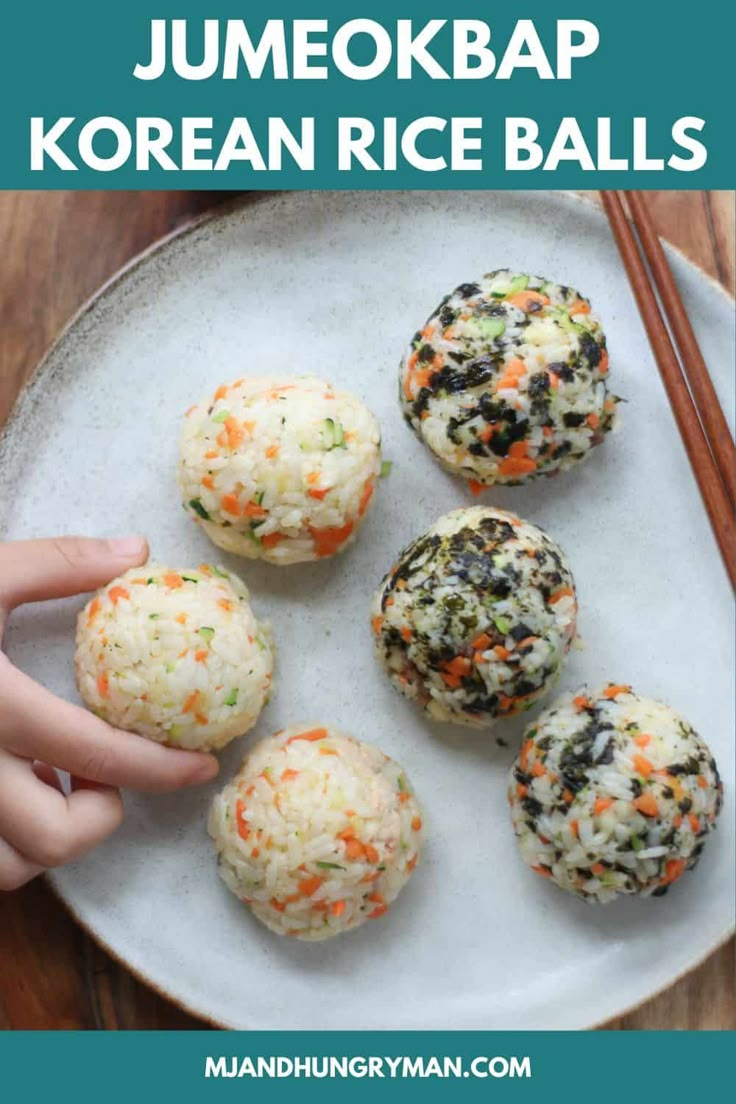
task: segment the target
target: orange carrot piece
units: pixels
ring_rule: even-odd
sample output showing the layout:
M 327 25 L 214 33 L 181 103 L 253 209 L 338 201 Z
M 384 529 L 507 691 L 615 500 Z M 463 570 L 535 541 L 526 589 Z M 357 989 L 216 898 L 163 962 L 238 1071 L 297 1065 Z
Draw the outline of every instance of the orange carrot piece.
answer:
M 316 875 L 298 882 L 298 890 L 300 895 L 308 897 L 312 896 L 320 888 L 324 882 L 324 878 Z
M 282 540 L 286 539 L 285 535 L 279 532 L 273 532 L 266 535 L 261 538 L 261 543 L 265 548 L 270 549 L 279 544 Z
M 229 493 L 222 496 L 221 505 L 223 511 L 237 517 L 241 516 L 242 511 L 239 501 L 238 496 L 233 493 Z
M 474 479 L 471 479 L 467 481 L 470 492 L 477 497 L 487 489 L 486 485 Z
M 327 737 L 327 729 L 323 727 L 317 728 L 292 736 L 287 742 L 287 745 L 297 741 L 304 740 L 310 742 L 315 742 Z
M 196 688 L 187 698 L 184 704 L 182 711 L 185 714 L 193 711 L 200 696 L 200 691 Z
M 575 593 L 571 587 L 564 586 L 559 588 L 549 597 L 548 602 L 550 604 L 555 604 L 563 598 L 566 597 L 574 597 Z
M 665 866 L 665 874 L 660 880 L 660 884 L 665 885 L 673 884 L 683 873 L 685 869 L 685 861 L 681 859 L 676 860 L 672 859 L 667 862 Z
M 178 589 L 184 585 L 184 580 L 177 572 L 168 572 L 163 576 L 163 580 L 169 589 Z
M 245 817 L 246 807 L 245 803 L 242 799 L 238 799 L 236 803 L 236 819 L 237 831 L 240 838 L 244 840 L 248 839 L 250 835 L 250 827 Z
M 613 805 L 614 803 L 613 799 L 598 797 L 595 802 L 593 808 L 593 814 L 596 816 L 600 815 Z
M 333 916 L 338 917 L 342 916 L 346 909 L 346 903 L 344 899 L 339 899 L 341 900 L 334 901 L 331 906 L 331 911 Z
M 618 695 L 631 692 L 631 687 L 627 685 L 621 684 L 619 685 L 612 685 L 607 687 L 602 693 L 602 697 L 608 699 L 615 699 Z
M 105 672 L 101 672 L 97 677 L 97 688 L 100 695 L 103 699 L 109 698 L 109 675 Z
M 308 490 L 308 496 L 312 498 L 320 501 L 324 499 L 329 492 L 331 488 L 327 487 L 328 488 L 312 488 Z
M 411 826 L 412 830 L 416 831 L 420 831 L 422 827 L 422 820 L 420 816 L 416 816 L 412 819 Z
M 281 772 L 280 780 L 285 782 L 290 781 L 299 776 L 299 771 L 292 769 L 286 769 Z
M 380 858 L 380 855 L 377 849 L 373 846 L 369 844 L 365 844 L 364 847 L 365 856 L 367 861 L 373 864 L 378 863 Z
M 634 739 L 634 743 L 639 747 L 644 748 L 650 743 L 651 739 L 651 735 L 644 733 L 637 735 Z
M 125 587 L 119 586 L 115 586 L 110 589 L 108 595 L 113 604 L 116 605 L 122 599 L 130 600 L 130 596 L 129 592 Z
M 644 756 L 636 753 L 632 758 L 634 766 L 637 772 L 645 777 L 647 777 L 653 772 L 654 768 L 650 760 Z
M 233 451 L 238 449 L 245 439 L 245 428 L 238 420 L 231 416 L 227 418 L 224 424 L 228 447 Z
M 351 535 L 354 529 L 354 521 L 349 521 L 341 527 L 317 528 L 310 526 L 309 532 L 314 542 L 316 554 L 320 557 L 332 555 L 338 551 Z
M 87 622 L 88 626 L 92 624 L 100 611 L 101 603 L 99 598 L 95 597 L 90 604 L 88 613 Z
M 534 290 L 526 290 L 507 297 L 505 301 L 527 313 L 535 306 L 541 306 L 549 304 L 550 301 L 548 297 Z
M 254 502 L 248 502 L 242 511 L 242 516 L 258 519 L 265 519 L 268 515 L 268 511 L 258 504 Z
M 653 794 L 649 793 L 645 793 L 634 799 L 632 803 L 635 808 L 645 816 L 652 817 L 658 816 L 659 812 L 658 804 Z
M 471 660 L 464 656 L 456 656 L 450 661 L 443 664 L 443 669 L 453 676 L 463 677 L 468 674 L 472 667 Z
M 515 476 L 528 474 L 536 470 L 536 461 L 530 458 L 517 458 L 509 456 L 502 461 L 498 469 L 500 474 L 506 476 Z

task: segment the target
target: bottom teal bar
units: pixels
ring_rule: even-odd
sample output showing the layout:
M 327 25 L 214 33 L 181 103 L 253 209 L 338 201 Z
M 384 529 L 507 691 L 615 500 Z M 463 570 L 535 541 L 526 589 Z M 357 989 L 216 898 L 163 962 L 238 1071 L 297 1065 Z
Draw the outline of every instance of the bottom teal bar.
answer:
M 197 1031 L 101 1033 L 65 1032 L 6 1032 L 0 1036 L 0 1067 L 3 1071 L 1 1100 L 34 1104 L 57 1099 L 110 1104 L 172 1100 L 178 1104 L 236 1098 L 252 1101 L 333 1101 L 404 1100 L 515 1100 L 544 1102 L 586 1098 L 601 1104 L 628 1099 L 656 1100 L 671 1092 L 677 1100 L 712 1090 L 720 1074 L 730 1073 L 734 1036 L 725 1032 L 627 1032 L 566 1033 L 546 1032 L 231 1032 Z

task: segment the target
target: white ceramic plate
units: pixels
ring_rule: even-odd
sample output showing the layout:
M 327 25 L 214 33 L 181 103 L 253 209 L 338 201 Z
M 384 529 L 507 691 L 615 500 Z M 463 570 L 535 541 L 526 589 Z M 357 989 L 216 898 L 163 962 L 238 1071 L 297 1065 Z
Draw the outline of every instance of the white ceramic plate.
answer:
M 307 945 L 275 937 L 258 924 L 219 881 L 203 823 L 213 788 L 158 798 L 126 796 L 127 819 L 120 833 L 84 860 L 52 875 L 53 884 L 84 925 L 134 970 L 182 1005 L 221 1024 L 253 1028 L 566 1028 L 587 1026 L 619 1013 L 674 980 L 725 938 L 734 921 L 732 620 L 729 588 L 606 222 L 598 209 L 562 194 L 294 194 L 262 198 L 215 217 L 150 253 L 104 291 L 65 333 L 25 394 L 0 447 L 0 530 L 7 539 L 59 533 L 147 532 L 156 556 L 185 567 L 219 555 L 179 506 L 174 476 L 178 432 L 184 410 L 220 382 L 251 372 L 315 372 L 362 395 L 381 420 L 385 456 L 395 462 L 356 545 L 336 560 L 283 569 L 229 559 L 252 588 L 258 613 L 272 619 L 278 646 L 276 693 L 255 731 L 223 754 L 222 775 L 229 776 L 252 740 L 300 719 L 338 724 L 383 748 L 406 766 L 427 812 L 428 840 L 415 876 L 387 918 L 327 944 Z M 555 479 L 484 496 L 547 528 L 568 553 L 578 583 L 584 651 L 571 653 L 561 685 L 621 680 L 682 710 L 711 744 L 725 777 L 727 806 L 699 867 L 662 899 L 622 900 L 604 908 L 586 906 L 530 873 L 517 856 L 505 799 L 506 774 L 520 724 L 498 726 L 513 748 L 498 749 L 491 738 L 432 727 L 390 688 L 374 661 L 367 621 L 369 597 L 396 552 L 446 510 L 471 501 L 464 484 L 443 473 L 402 422 L 396 397 L 396 365 L 405 343 L 446 291 L 496 266 L 539 272 L 579 287 L 602 313 L 609 338 L 612 388 L 627 399 L 619 429 L 586 464 Z M 62 695 L 75 699 L 72 671 L 73 627 L 81 599 L 20 610 L 10 625 L 8 644 L 13 660 Z M 733 305 L 706 277 L 675 254 L 674 268 L 723 403 L 733 409 Z

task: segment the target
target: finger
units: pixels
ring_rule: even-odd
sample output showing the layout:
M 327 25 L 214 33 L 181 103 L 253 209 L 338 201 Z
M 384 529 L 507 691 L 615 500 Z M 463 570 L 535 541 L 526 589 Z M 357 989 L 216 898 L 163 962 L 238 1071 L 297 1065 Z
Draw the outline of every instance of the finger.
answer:
M 114 728 L 87 711 L 60 699 L 9 664 L 0 676 L 0 746 L 22 757 L 41 760 L 90 781 L 151 792 L 164 792 L 212 780 L 220 768 L 214 755 L 168 748 L 137 735 Z
M 0 837 L 31 863 L 47 868 L 59 866 L 80 857 L 117 829 L 123 820 L 123 805 L 119 792 L 111 787 L 81 788 L 66 797 L 37 778 L 29 762 L 3 752 L 0 756 Z
M 0 544 L 0 604 L 9 610 L 23 603 L 67 596 L 96 589 L 124 571 L 145 561 L 148 555 L 148 544 L 142 536 L 132 536 L 107 539 L 96 539 L 77 537 L 65 537 Z
M 0 891 L 11 891 L 19 888 L 44 870 L 41 866 L 31 862 L 23 856 L 5 840 L 0 839 Z

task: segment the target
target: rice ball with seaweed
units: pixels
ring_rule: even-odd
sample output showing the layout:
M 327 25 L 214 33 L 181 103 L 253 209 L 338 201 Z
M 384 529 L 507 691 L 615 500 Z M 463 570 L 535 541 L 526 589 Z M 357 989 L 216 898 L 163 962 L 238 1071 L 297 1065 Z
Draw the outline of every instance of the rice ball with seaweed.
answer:
M 142 568 L 132 569 L 99 590 L 80 613 L 77 626 L 75 664 L 78 689 L 86 705 L 109 723 L 159 742 L 186 749 L 207 750 L 219 749 L 254 726 L 268 695 L 272 676 L 273 660 L 269 629 L 253 615 L 246 586 L 234 575 L 214 565 L 203 565 L 196 570 L 178 571 L 151 562 Z
M 435 720 L 485 727 L 499 717 L 509 717 L 528 708 L 553 685 L 575 633 L 577 605 L 573 578 L 562 549 L 539 528 L 505 511 L 478 506 L 449 512 L 401 553 L 375 595 L 371 611 L 376 655 L 396 689 L 420 705 Z
M 216 545 L 231 553 L 279 564 L 314 560 L 340 552 L 352 541 L 370 504 L 381 467 L 379 425 L 362 400 L 317 378 L 253 378 L 219 387 L 213 395 L 189 410 L 181 438 L 179 479 L 184 505 Z
M 618 399 L 607 390 L 609 356 L 602 326 L 589 301 L 576 290 L 541 277 L 499 269 L 472 283 L 462 284 L 445 298 L 413 339 L 400 364 L 400 399 L 405 419 L 445 468 L 468 479 L 476 493 L 485 485 L 521 483 L 533 477 L 565 470 L 585 458 L 612 427 Z
M 683 717 L 665 704 L 638 695 L 627 685 L 610 684 L 591 693 L 584 689 L 561 698 L 528 729 L 510 778 L 509 797 L 512 819 L 522 858 L 537 873 L 589 902 L 608 902 L 620 894 L 663 895 L 682 874 L 696 865 L 722 805 L 722 786 L 715 760 L 703 740 Z
M 417 863 L 422 837 L 422 815 L 403 768 L 378 749 L 332 728 L 295 725 L 259 742 L 248 755 L 239 772 L 212 803 L 208 826 L 218 855 L 219 871 L 225 883 L 268 928 L 277 933 L 311 941 L 323 940 L 382 917 L 408 881 Z

